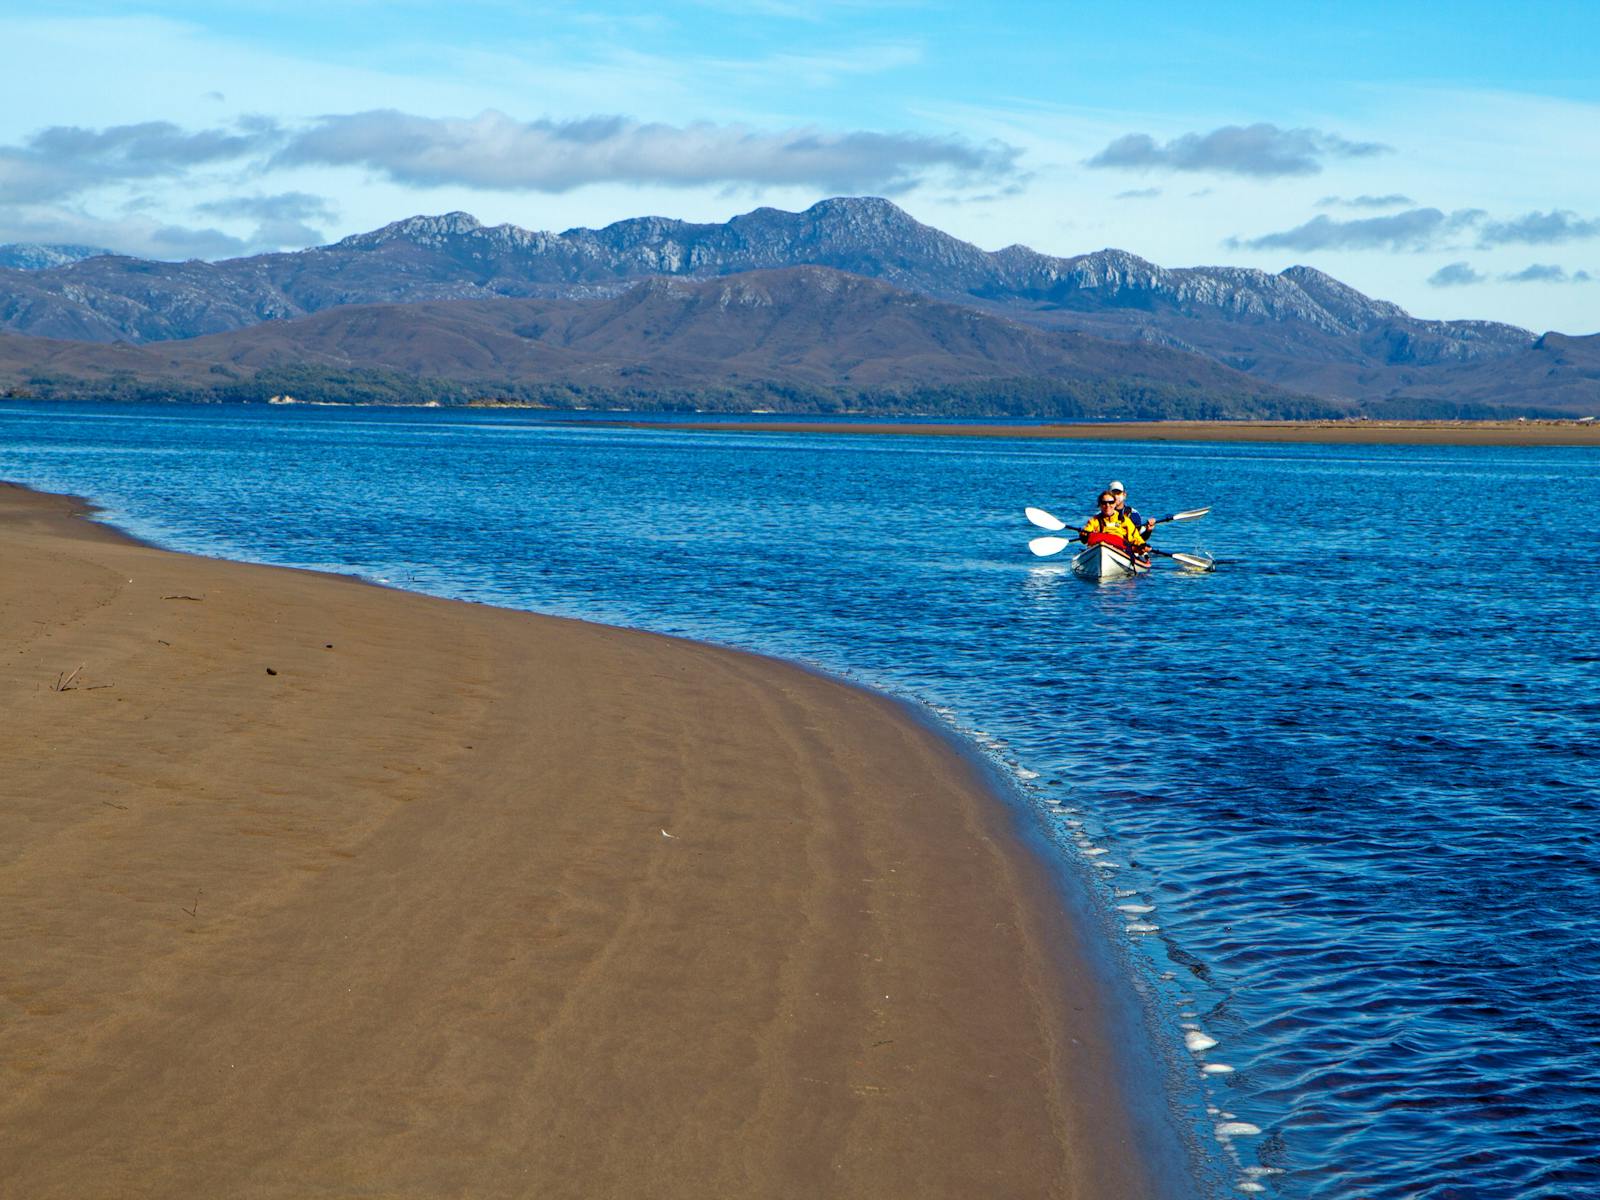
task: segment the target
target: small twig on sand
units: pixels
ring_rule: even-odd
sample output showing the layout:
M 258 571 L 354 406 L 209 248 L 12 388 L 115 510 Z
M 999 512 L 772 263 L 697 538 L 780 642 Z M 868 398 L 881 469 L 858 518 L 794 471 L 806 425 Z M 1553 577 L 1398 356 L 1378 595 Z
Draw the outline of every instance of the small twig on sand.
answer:
M 102 800 L 101 803 L 106 806 L 125 811 L 128 806 L 120 804 L 107 800 Z
M 203 894 L 202 890 L 197 889 L 196 896 L 192 907 L 181 909 L 192 918 L 197 918 L 198 902 L 199 898 Z
M 203 597 L 184 594 L 167 595 L 162 597 L 163 600 L 182 600 L 199 602 L 203 600 Z
M 61 692 L 71 689 L 78 676 L 85 667 L 81 665 L 69 674 L 65 673 L 58 673 L 58 678 L 52 686 L 52 691 Z

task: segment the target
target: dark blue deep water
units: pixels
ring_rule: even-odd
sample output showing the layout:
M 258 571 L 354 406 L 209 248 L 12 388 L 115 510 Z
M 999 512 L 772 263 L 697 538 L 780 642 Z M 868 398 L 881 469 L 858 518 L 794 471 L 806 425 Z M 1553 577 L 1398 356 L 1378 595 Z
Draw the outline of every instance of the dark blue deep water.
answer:
M 1167 1070 L 1171 1105 L 1193 1140 L 1197 1195 L 1477 1200 L 1600 1197 L 1600 454 L 1585 450 L 1193 445 L 638 431 L 446 411 L 8 405 L 0 410 L 0 478 L 91 496 L 121 527 L 176 549 L 362 574 L 425 591 L 704 638 L 805 661 L 922 703 L 1009 773 L 1067 873 L 1087 880 Z M 1244 560 L 1201 576 L 1164 568 L 1134 583 L 1095 588 L 1026 553 L 1025 503 L 1080 517 L 1109 478 L 1123 478 L 1147 515 L 1212 504 L 1204 521 L 1165 527 L 1157 545 Z

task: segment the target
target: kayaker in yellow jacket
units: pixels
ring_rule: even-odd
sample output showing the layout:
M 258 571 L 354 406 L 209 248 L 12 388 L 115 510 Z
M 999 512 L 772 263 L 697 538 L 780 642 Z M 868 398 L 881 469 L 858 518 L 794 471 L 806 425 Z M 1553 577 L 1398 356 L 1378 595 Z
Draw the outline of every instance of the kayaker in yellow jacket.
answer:
M 1082 528 L 1079 540 L 1089 544 L 1105 541 L 1138 557 L 1143 557 L 1146 540 L 1140 529 L 1125 515 L 1119 510 L 1117 497 L 1108 492 L 1099 495 L 1097 512 L 1087 520 Z

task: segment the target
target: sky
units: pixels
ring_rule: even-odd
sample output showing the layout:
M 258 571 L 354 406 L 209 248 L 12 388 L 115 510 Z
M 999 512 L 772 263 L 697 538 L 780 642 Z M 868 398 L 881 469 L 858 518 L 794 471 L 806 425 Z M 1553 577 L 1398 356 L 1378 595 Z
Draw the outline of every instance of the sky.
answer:
M 0 3 L 0 242 L 80 243 L 148 257 L 214 259 L 325 243 L 415 214 L 465 210 L 486 223 L 556 231 L 647 215 L 716 222 L 763 205 L 798 211 L 830 195 L 886 195 L 919 220 L 992 251 L 1017 242 L 1062 257 L 1114 246 L 1166 266 L 1314 267 L 1423 318 L 1480 318 L 1582 335 L 1600 330 L 1600 3 L 1345 1 L 1337 5 L 1242 0 L 1015 3 L 986 6 L 935 0 L 689 0 L 676 4 L 402 0 Z

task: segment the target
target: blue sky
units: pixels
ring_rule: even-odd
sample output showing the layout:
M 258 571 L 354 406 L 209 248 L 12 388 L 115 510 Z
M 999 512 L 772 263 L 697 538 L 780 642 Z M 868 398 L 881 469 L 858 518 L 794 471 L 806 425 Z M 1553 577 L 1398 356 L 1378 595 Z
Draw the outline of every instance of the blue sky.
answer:
M 465 209 L 483 220 L 556 230 L 648 214 L 716 221 L 763 204 L 796 210 L 830 194 L 887 194 L 919 219 L 992 250 L 1017 241 L 1060 256 L 1116 246 L 1169 266 L 1226 263 L 1275 271 L 1304 262 L 1424 317 L 1481 317 L 1576 333 L 1600 331 L 1600 75 L 1592 67 L 1600 4 L 1210 3 L 978 5 L 844 0 L 712 0 L 674 5 L 326 0 L 323 4 L 67 3 L 34 15 L 0 11 L 0 241 L 79 241 L 157 257 L 215 257 L 324 242 L 416 213 Z

